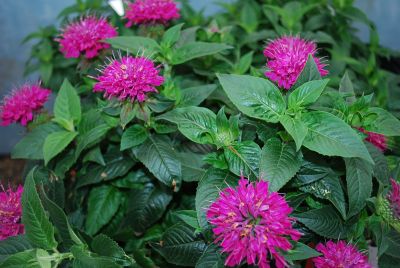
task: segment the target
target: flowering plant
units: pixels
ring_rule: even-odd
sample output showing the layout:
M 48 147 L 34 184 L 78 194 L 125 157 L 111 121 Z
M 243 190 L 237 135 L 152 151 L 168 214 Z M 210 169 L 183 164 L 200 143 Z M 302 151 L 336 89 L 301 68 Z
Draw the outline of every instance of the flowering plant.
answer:
M 38 65 L 52 68 L 50 74 L 41 70 L 42 85 L 25 86 L 5 99 L 1 112 L 3 124 L 20 123 L 27 125 L 27 135 L 13 148 L 12 157 L 28 160 L 24 187 L 3 189 L 0 207 L 0 267 L 31 265 L 35 267 L 246 267 L 254 265 L 261 267 L 373 267 L 375 261 L 384 268 L 399 262 L 398 243 L 400 226 L 398 217 L 400 161 L 397 150 L 400 122 L 387 108 L 397 111 L 366 76 L 381 72 L 376 64 L 370 65 L 368 75 L 349 59 L 353 56 L 365 60 L 363 52 L 345 56 L 348 61 L 341 65 L 336 53 L 342 46 L 319 32 L 319 38 L 306 38 L 309 30 L 316 35 L 321 29 L 301 20 L 317 21 L 310 11 L 318 8 L 324 16 L 330 14 L 325 3 L 273 1 L 264 6 L 255 1 L 236 1 L 210 19 L 194 11 L 186 2 L 139 0 L 127 5 L 125 16 L 119 17 L 98 1 L 80 1 L 62 13 L 62 17 L 77 13 L 79 19 L 65 20 L 65 25 L 39 42 L 51 42 L 51 57 Z M 348 20 L 341 21 L 353 7 L 345 1 L 335 2 L 331 8 L 341 14 L 334 22 L 347 26 Z M 56 96 L 52 113 L 42 107 L 49 94 L 51 88 Z M 76 57 L 66 66 L 57 65 L 56 57 Z M 332 35 L 346 35 L 346 29 L 339 33 L 319 18 Z M 53 71 L 66 76 L 65 80 L 53 79 Z M 86 13 L 89 9 L 101 12 L 102 16 Z M 389 72 L 378 80 L 388 82 Z M 325 47 L 323 36 L 332 47 Z M 239 9 L 241 17 L 233 16 Z

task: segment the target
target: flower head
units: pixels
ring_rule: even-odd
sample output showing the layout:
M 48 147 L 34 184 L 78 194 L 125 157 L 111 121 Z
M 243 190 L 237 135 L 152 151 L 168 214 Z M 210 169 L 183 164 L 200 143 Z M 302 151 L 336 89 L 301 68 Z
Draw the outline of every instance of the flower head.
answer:
M 19 186 L 15 192 L 10 188 L 6 190 L 1 184 L 0 186 L 0 240 L 3 240 L 9 237 L 24 233 L 24 227 L 20 222 L 22 213 L 21 198 L 23 190 L 23 186 Z
M 115 37 L 117 33 L 116 29 L 108 23 L 106 19 L 102 18 L 97 18 L 94 16 L 87 16 L 75 22 L 72 22 L 63 29 L 60 38 L 55 39 L 60 43 L 60 51 L 64 54 L 66 58 L 78 58 L 82 52 L 88 59 L 96 57 L 99 53 L 102 50 L 110 47 L 110 45 L 100 41 L 108 38 Z
M 339 241 L 335 243 L 329 240 L 325 245 L 321 243 L 317 245 L 316 250 L 322 253 L 323 255 L 319 257 L 314 258 L 313 261 L 316 268 L 336 268 L 340 267 L 345 268 L 373 268 L 368 263 L 367 256 L 358 251 L 354 245 L 348 244 L 344 241 Z
M 214 226 L 213 231 L 216 236 L 215 242 L 220 244 L 224 252 L 229 253 L 225 265 L 230 266 L 239 265 L 244 259 L 249 265 L 256 264 L 262 268 L 269 268 L 270 264 L 269 255 L 274 258 L 276 267 L 281 268 L 287 266 L 285 260 L 279 251 L 281 250 L 285 251 L 290 250 L 292 246 L 288 239 L 288 235 L 294 240 L 298 240 L 301 235 L 297 230 L 293 229 L 292 224 L 295 220 L 288 216 L 292 211 L 284 198 L 277 193 L 268 191 L 268 182 L 262 181 L 252 183 L 243 178 L 239 180 L 239 186 L 235 188 L 230 187 L 221 192 L 216 201 L 212 203 L 207 212 L 207 217 L 210 223 Z
M 129 4 L 126 13 L 126 18 L 128 21 L 125 27 L 131 27 L 134 23 L 135 25 L 142 24 L 165 24 L 169 21 L 180 17 L 179 10 L 176 4 L 173 0 L 137 0 L 134 2 Z
M 370 132 L 362 128 L 359 128 L 359 130 L 363 133 L 367 135 L 368 136 L 364 139 L 367 141 L 372 144 L 381 151 L 384 152 L 387 148 L 387 141 L 386 136 L 378 133 Z
M 159 75 L 159 71 L 152 60 L 145 57 L 136 57 L 126 56 L 118 60 L 111 61 L 109 65 L 104 68 L 101 75 L 96 79 L 100 82 L 95 83 L 94 90 L 95 92 L 104 91 L 104 95 L 109 98 L 116 97 L 121 100 L 129 99 L 133 102 L 136 98 L 139 102 L 143 102 L 146 98 L 146 93 L 151 92 L 157 92 L 155 87 L 163 84 L 164 78 Z
M 264 50 L 264 55 L 267 59 L 267 66 L 269 69 L 265 74 L 269 79 L 277 83 L 281 87 L 285 89 L 290 89 L 295 83 L 306 64 L 309 56 L 311 53 L 321 75 L 322 76 L 328 75 L 328 71 L 324 69 L 325 64 L 321 63 L 320 59 L 315 56 L 316 52 L 316 44 L 313 42 L 304 40 L 298 37 L 288 36 L 284 36 L 269 43 Z
M 390 179 L 392 188 L 387 197 L 389 201 L 392 214 L 396 219 L 400 219 L 400 184 L 393 179 Z
M 0 111 L 1 125 L 5 126 L 9 125 L 14 122 L 20 122 L 24 127 L 29 122 L 33 120 L 34 112 L 41 109 L 51 93 L 51 91 L 47 89 L 42 88 L 37 84 L 30 85 L 26 84 L 18 89 L 13 91 L 13 93 L 5 97 L 3 101 L 2 105 L 0 105 Z

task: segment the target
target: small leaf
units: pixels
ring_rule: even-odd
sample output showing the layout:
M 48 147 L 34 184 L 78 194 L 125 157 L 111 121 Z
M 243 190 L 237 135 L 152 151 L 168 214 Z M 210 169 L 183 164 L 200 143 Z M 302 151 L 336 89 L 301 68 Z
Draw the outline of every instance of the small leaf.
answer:
M 213 84 L 208 84 L 210 85 L 194 86 L 196 87 L 185 88 L 181 90 L 181 97 L 177 107 L 181 107 L 196 106 L 200 105 L 217 87 L 217 85 Z
M 317 101 L 317 100 L 320 96 L 327 85 L 329 81 L 329 79 L 326 79 L 322 80 L 316 80 L 307 82 L 303 84 L 299 87 L 294 90 L 289 96 L 289 106 L 290 108 L 301 107 L 305 107 L 312 104 Z
M 177 216 L 180 219 L 193 228 L 196 229 L 200 228 L 199 225 L 197 218 L 197 212 L 193 210 L 180 210 L 182 211 L 177 211 L 172 213 Z
M 224 154 L 231 172 L 239 176 L 243 175 L 244 176 L 254 179 L 258 177 L 258 173 L 259 163 L 261 151 L 260 147 L 255 142 L 251 141 L 244 141 L 235 145 L 229 146 L 224 149 Z
M 82 151 L 94 145 L 100 141 L 107 133 L 111 128 L 109 125 L 103 123 L 98 125 L 91 129 L 89 131 L 78 136 L 77 140 L 77 144 L 75 154 L 75 159 L 78 159 Z
M 32 247 L 26 236 L 27 235 L 18 235 L 16 236 L 12 236 L 0 241 L 0 263 L 9 256 L 15 254 L 19 252 L 22 252 L 29 249 L 32 249 Z
M 203 253 L 199 260 L 197 262 L 195 266 L 195 268 L 225 268 L 223 258 L 217 246 L 211 243 Z
M 140 53 L 144 53 L 144 55 L 149 56 L 153 55 L 160 50 L 160 47 L 156 41 L 150 38 L 143 37 L 137 36 L 118 36 L 120 37 L 116 37 L 109 39 L 106 40 L 107 43 L 111 44 L 114 49 L 120 49 L 128 52 L 134 54 Z
M 293 248 L 284 254 L 284 256 L 285 260 L 289 261 L 304 260 L 313 258 L 322 255 L 319 252 L 300 242 L 296 242 Z
M 111 257 L 114 261 L 121 265 L 126 266 L 133 265 L 134 261 L 131 257 L 127 256 L 123 249 L 113 240 L 107 236 L 103 234 L 99 234 L 101 235 L 98 235 L 93 239 L 91 243 L 91 247 L 93 251 L 101 256 Z
M 50 133 L 45 140 L 43 148 L 43 153 L 44 157 L 45 165 L 52 159 L 57 155 L 63 151 L 72 141 L 77 135 L 77 132 L 61 131 L 57 131 L 59 132 Z
M 293 88 L 297 88 L 305 83 L 309 81 L 317 80 L 321 79 L 321 75 L 320 74 L 317 66 L 312 55 L 310 54 L 308 57 L 307 63 L 299 76 Z
M 394 116 L 389 112 L 381 108 L 375 107 L 373 107 L 368 109 L 368 114 L 371 114 L 376 116 L 372 123 L 367 126 L 364 128 L 368 131 L 379 133 L 388 136 L 400 136 L 400 121 Z
M 113 261 L 110 257 L 100 257 L 93 254 L 79 246 L 74 246 L 70 249 L 74 257 L 73 266 L 75 268 L 86 268 L 90 267 L 109 268 L 120 268 L 121 266 Z
M 132 126 L 125 130 L 123 134 L 121 139 L 121 143 L 120 147 L 121 151 L 127 149 L 137 146 L 141 144 L 146 141 L 147 137 L 147 132 L 145 128 L 142 126 L 137 124 Z
M 77 124 L 80 122 L 81 116 L 81 108 L 80 99 L 74 87 L 70 83 L 67 79 L 65 79 L 57 95 L 54 106 L 54 114 L 56 119 L 59 118 L 67 121 L 71 121 Z
M 346 71 L 344 75 L 341 80 L 339 88 L 339 92 L 343 94 L 346 94 L 346 102 L 349 104 L 355 103 L 356 99 L 353 85 L 350 79 L 348 72 Z
M 217 43 L 195 42 L 190 42 L 192 43 L 187 43 L 176 49 L 173 52 L 171 63 L 175 65 L 181 64 L 191 60 L 209 55 L 212 55 L 223 51 L 232 48 L 231 46 L 225 44 Z
M 296 146 L 296 150 L 299 151 L 307 134 L 308 130 L 308 129 L 304 123 L 299 119 L 291 117 L 285 114 L 286 115 L 281 116 L 280 121 L 280 122 L 288 133 L 290 134 L 295 142 Z
M 181 23 L 170 28 L 165 32 L 162 38 L 161 45 L 162 46 L 169 48 L 173 46 L 180 38 L 181 30 L 183 26 L 183 23 Z

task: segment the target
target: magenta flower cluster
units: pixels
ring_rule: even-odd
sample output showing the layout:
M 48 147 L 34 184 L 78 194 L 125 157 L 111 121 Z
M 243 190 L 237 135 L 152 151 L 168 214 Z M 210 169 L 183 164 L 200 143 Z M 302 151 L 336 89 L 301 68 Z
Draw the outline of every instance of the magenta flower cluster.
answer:
M 179 10 L 176 3 L 172 0 L 137 0 L 134 2 L 129 4 L 125 16 L 128 21 L 126 24 L 126 27 L 131 27 L 132 25 L 147 24 L 165 24 L 171 20 L 180 18 Z
M 10 188 L 6 189 L 0 184 L 0 190 L 2 190 L 0 193 L 0 240 L 3 240 L 9 237 L 24 233 L 24 226 L 20 223 L 22 214 L 21 198 L 23 190 L 23 186 L 19 186 L 15 192 Z
M 60 43 L 60 50 L 66 58 L 77 58 L 83 53 L 87 59 L 96 57 L 99 53 L 102 50 L 110 47 L 110 45 L 100 41 L 117 36 L 117 32 L 115 28 L 108 23 L 106 19 L 102 18 L 97 18 L 94 16 L 87 16 L 75 22 L 72 22 L 63 29 L 60 38 L 55 39 Z
M 387 197 L 389 197 L 388 198 L 393 215 L 395 218 L 400 219 L 400 184 L 393 179 L 390 179 L 392 188 Z
M 113 60 L 109 65 L 104 68 L 101 75 L 96 79 L 100 82 L 95 83 L 94 90 L 96 92 L 104 92 L 105 97 L 110 98 L 115 97 L 121 100 L 129 100 L 132 102 L 136 100 L 143 102 L 146 98 L 147 93 L 152 92 L 157 92 L 156 87 L 162 85 L 164 81 L 163 77 L 159 75 L 159 71 L 152 60 L 145 57 L 136 57 L 126 56 L 118 60 Z
M 332 241 L 328 241 L 325 245 L 321 243 L 316 246 L 316 250 L 322 253 L 322 256 L 314 258 L 313 261 L 316 268 L 336 268 L 340 267 L 347 268 L 372 268 L 372 266 L 368 264 L 367 256 L 358 251 L 355 245 L 349 244 L 345 241 L 338 241 L 336 244 Z
M 19 88 L 20 89 L 15 90 L 9 95 L 5 97 L 1 106 L 0 107 L 0 111 L 1 125 L 7 126 L 15 122 L 15 123 L 20 122 L 24 127 L 29 122 L 33 120 L 35 112 L 41 109 L 51 93 L 51 91 L 47 89 L 42 88 L 39 84 L 34 84 L 32 85 L 26 84 Z
M 305 66 L 310 53 L 312 55 L 322 77 L 323 76 L 327 75 L 328 71 L 323 68 L 327 65 L 321 63 L 320 59 L 316 57 L 316 44 L 313 42 L 304 40 L 298 37 L 288 36 L 284 36 L 269 43 L 264 50 L 264 55 L 267 59 L 267 64 L 268 70 L 265 74 L 269 79 L 277 83 L 279 87 L 289 90 L 295 83 Z
M 371 132 L 368 131 L 362 128 L 359 128 L 359 130 L 363 133 L 367 135 L 368 136 L 364 139 L 368 142 L 372 144 L 378 149 L 383 152 L 387 149 L 387 138 L 382 134 Z
M 224 265 L 231 266 L 239 265 L 242 261 L 246 261 L 250 265 L 257 265 L 261 268 L 269 268 L 271 260 L 270 255 L 274 259 L 276 267 L 280 268 L 288 266 L 280 251 L 289 251 L 293 247 L 288 239 L 288 236 L 297 241 L 302 234 L 293 228 L 291 224 L 295 221 L 288 216 L 292 211 L 284 198 L 276 192 L 269 192 L 268 187 L 268 182 L 262 181 L 252 183 L 243 178 L 239 180 L 239 185 L 235 188 L 230 187 L 222 191 L 216 201 L 212 203 L 207 212 L 208 221 L 214 226 L 213 231 L 216 237 L 215 243 L 220 244 L 223 252 L 229 254 Z

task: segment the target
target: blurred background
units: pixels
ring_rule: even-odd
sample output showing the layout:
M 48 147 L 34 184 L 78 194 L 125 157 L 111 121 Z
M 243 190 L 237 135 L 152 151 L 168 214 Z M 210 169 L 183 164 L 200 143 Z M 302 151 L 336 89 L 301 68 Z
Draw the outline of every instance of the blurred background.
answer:
M 1 38 L 0 47 L 0 99 L 13 88 L 20 85 L 27 80 L 35 80 L 35 76 L 31 76 L 27 78 L 23 76 L 25 61 L 26 63 L 32 43 L 28 42 L 24 44 L 21 43 L 25 36 L 41 27 L 55 23 L 59 12 L 64 8 L 74 3 L 76 0 L 2 0 L 0 8 L 0 34 Z M 398 26 L 400 11 L 400 0 L 357 0 L 355 5 L 365 12 L 369 18 L 376 24 L 380 39 L 381 45 L 396 50 L 400 50 L 400 41 L 399 43 L 400 29 Z M 0 161 L 0 176 L 5 177 L 9 177 L 8 172 L 2 172 L 2 166 L 7 165 L 7 155 L 23 134 L 23 128 L 14 124 L 7 127 L 0 127 L 0 156 L 3 156 L 3 161 Z M 192 6 L 198 9 L 204 8 L 206 15 L 211 15 L 220 8 L 215 4 L 216 0 L 190 0 Z M 359 37 L 366 42 L 369 38 L 369 30 L 361 25 L 355 25 L 359 30 Z

